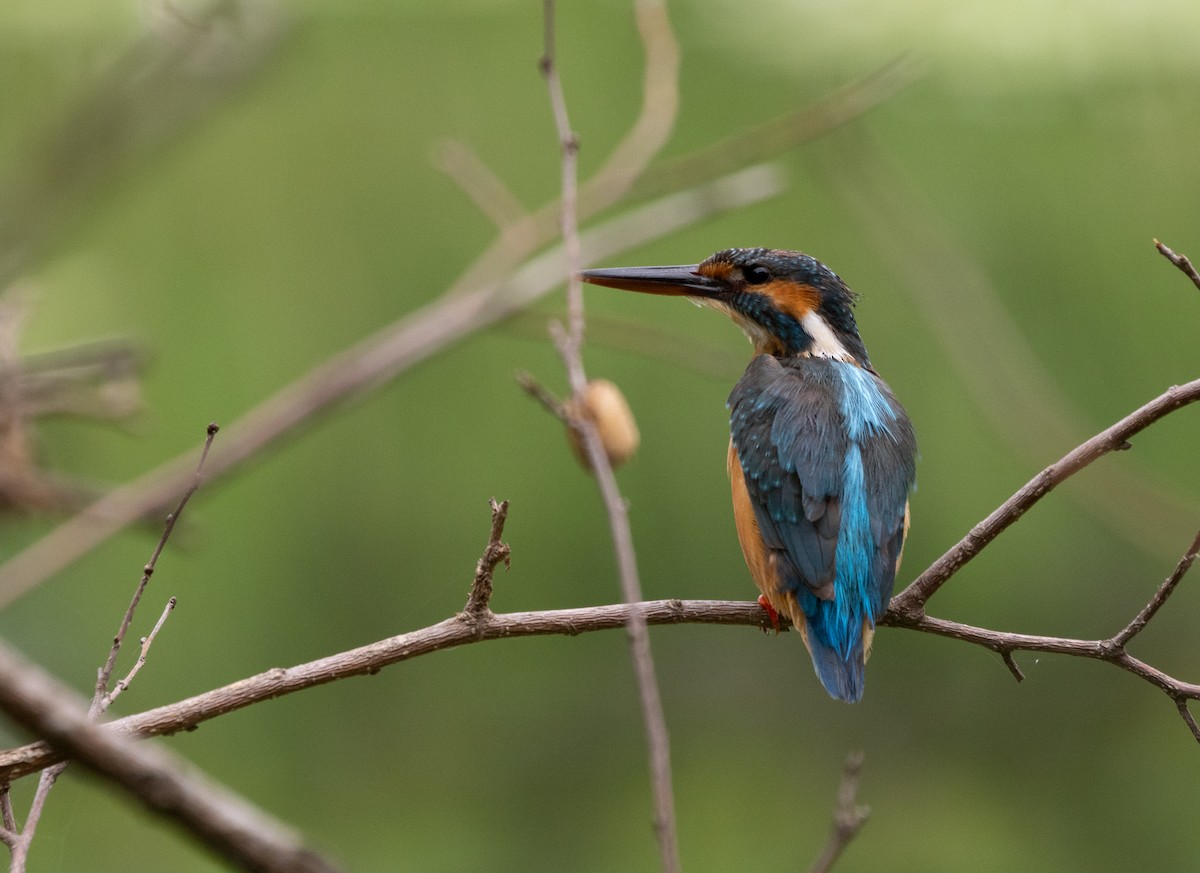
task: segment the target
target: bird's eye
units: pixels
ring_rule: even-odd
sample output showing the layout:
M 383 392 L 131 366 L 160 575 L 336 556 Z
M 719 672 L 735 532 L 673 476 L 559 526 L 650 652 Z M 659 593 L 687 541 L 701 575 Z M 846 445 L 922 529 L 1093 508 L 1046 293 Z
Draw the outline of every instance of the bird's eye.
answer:
M 753 265 L 743 268 L 743 274 L 746 282 L 753 285 L 765 284 L 771 277 L 769 270 L 762 266 L 758 265 Z

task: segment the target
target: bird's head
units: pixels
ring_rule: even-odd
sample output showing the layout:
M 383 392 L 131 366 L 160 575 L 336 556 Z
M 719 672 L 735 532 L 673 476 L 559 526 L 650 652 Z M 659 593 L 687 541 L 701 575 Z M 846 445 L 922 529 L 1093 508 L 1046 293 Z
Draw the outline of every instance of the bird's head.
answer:
M 737 248 L 720 251 L 698 264 L 679 266 L 618 268 L 583 271 L 580 278 L 592 284 L 647 293 L 687 297 L 697 303 L 723 311 L 742 328 L 758 352 L 777 356 L 814 355 L 850 361 L 870 369 L 866 350 L 858 334 L 852 309 L 856 296 L 834 272 L 814 258 L 801 252 L 760 248 Z

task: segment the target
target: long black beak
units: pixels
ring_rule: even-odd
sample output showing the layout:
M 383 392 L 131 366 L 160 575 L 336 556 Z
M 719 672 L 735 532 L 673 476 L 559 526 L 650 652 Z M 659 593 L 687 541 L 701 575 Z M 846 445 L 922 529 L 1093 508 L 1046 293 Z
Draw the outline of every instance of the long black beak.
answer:
M 709 297 L 715 296 L 723 287 L 720 283 L 697 272 L 699 264 L 691 265 L 614 268 L 583 271 L 580 275 L 581 280 L 594 284 L 620 289 L 661 295 Z

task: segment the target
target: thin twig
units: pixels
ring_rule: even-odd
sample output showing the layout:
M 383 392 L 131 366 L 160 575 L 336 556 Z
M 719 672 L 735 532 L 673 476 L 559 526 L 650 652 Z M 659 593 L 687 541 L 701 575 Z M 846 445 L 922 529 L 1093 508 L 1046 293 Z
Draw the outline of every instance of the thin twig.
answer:
M 568 329 L 564 332 L 555 324 L 551 326 L 556 346 L 565 366 L 573 397 L 581 398 L 588 385 L 582 355 L 585 322 L 582 286 L 579 275 L 583 267 L 577 222 L 577 137 L 571 128 L 565 98 L 557 68 L 554 38 L 554 0 L 544 0 L 545 20 L 544 53 L 539 67 L 545 77 L 559 138 L 562 165 L 561 224 L 567 264 Z M 680 865 L 668 735 L 645 618 L 635 605 L 630 611 L 627 632 L 647 738 L 649 765 L 655 805 L 655 830 L 664 873 L 680 873 Z M 627 604 L 638 604 L 643 598 L 627 511 L 594 421 L 583 415 L 568 422 L 582 438 L 586 456 L 597 481 L 608 516 L 623 597 Z
M 63 760 L 56 763 L 41 772 L 26 818 L 25 825 L 11 846 L 10 873 L 25 873 L 28 855 L 49 796 L 59 777 L 71 762 Z
M 561 161 L 560 224 L 567 270 L 568 345 L 577 358 L 581 352 L 584 328 L 584 310 L 582 286 L 577 274 L 582 268 L 582 258 L 577 221 L 577 169 L 579 145 L 578 138 L 571 127 L 565 97 L 556 64 L 555 45 L 555 0 L 543 0 L 544 20 L 543 28 L 544 48 L 539 67 L 546 82 L 559 140 Z M 586 381 L 581 367 L 569 367 L 573 393 L 580 394 Z
M 524 223 L 528 218 L 528 212 L 513 192 L 483 161 L 474 150 L 465 144 L 451 139 L 440 143 L 435 156 L 437 166 L 453 180 L 472 200 L 475 204 L 497 227 L 501 232 Z
M 0 786 L 0 841 L 14 853 L 16 852 L 20 839 L 19 827 L 12 804 L 11 787 L 10 783 L 5 783 Z
M 208 425 L 202 451 L 193 473 L 191 483 L 184 493 L 174 511 L 167 516 L 163 530 L 150 558 L 143 568 L 143 574 L 115 635 L 106 661 L 98 674 L 91 711 L 93 717 L 103 712 L 112 701 L 107 694 L 108 684 L 120 650 L 141 598 L 155 570 L 159 558 L 185 506 L 202 483 L 202 471 L 219 427 L 215 422 Z
M 1164 255 L 1170 262 L 1178 268 L 1200 289 L 1200 275 L 1188 257 L 1177 253 L 1155 238 L 1154 244 L 1160 253 Z
M 1200 530 L 1196 537 L 1173 571 L 1161 584 L 1154 597 L 1122 631 L 1112 638 L 1113 645 L 1123 649 L 1135 635 L 1141 632 L 1167 600 L 1192 565 L 1200 551 Z
M 87 715 L 89 720 L 95 721 L 129 685 L 145 663 L 151 645 L 176 603 L 176 599 L 171 596 L 165 609 L 149 635 L 142 640 L 139 657 L 127 675 L 112 692 L 108 693 L 108 683 L 121 646 L 134 617 L 140 601 L 178 519 L 191 497 L 201 485 L 203 468 L 219 426 L 211 422 L 206 429 L 206 438 L 190 484 L 173 512 L 168 515 L 161 535 L 143 572 L 130 603 L 124 614 L 105 663 L 98 673 Z M 63 761 L 44 770 L 39 779 L 23 830 L 13 844 L 10 873 L 25 873 L 28 854 L 49 795 L 68 762 Z
M 1200 726 L 1190 711 L 1188 704 L 1188 698 L 1184 697 L 1180 697 L 1175 700 L 1179 713 L 1185 722 L 1198 742 L 1200 742 Z
M 508 500 L 497 502 L 494 498 L 489 501 L 492 518 L 491 529 L 488 543 L 477 564 L 474 578 L 468 600 L 462 613 L 473 618 L 490 613 L 490 600 L 493 589 L 493 576 L 496 568 L 502 561 L 506 567 L 511 566 L 511 548 L 501 540 L 509 506 Z
M 139 655 L 134 664 L 126 675 L 114 687 L 111 693 L 105 696 L 104 708 L 107 709 L 117 697 L 127 689 L 145 664 L 151 647 L 158 634 L 177 604 L 177 598 L 173 596 L 168 599 L 162 613 L 149 634 L 141 639 L 141 645 Z
M 892 600 L 890 608 L 893 613 L 915 617 L 921 615 L 927 602 L 940 587 L 996 537 L 1014 523 L 1037 502 L 1059 484 L 1105 454 L 1126 449 L 1130 438 L 1172 412 L 1200 399 L 1200 379 L 1178 386 L 1173 386 L 1164 393 L 1077 447 L 1036 476 L 975 527 L 957 544 L 939 558 L 905 589 Z
M 864 755 L 860 752 L 849 754 L 844 764 L 842 777 L 839 787 L 830 836 L 822 852 L 809 869 L 809 873 L 828 873 L 871 815 L 868 807 L 858 805 L 857 796 Z
M 564 405 L 550 390 L 546 388 L 530 374 L 524 371 L 518 371 L 515 375 L 515 379 L 524 392 L 539 402 L 545 410 L 563 422 L 568 423 L 568 415 Z

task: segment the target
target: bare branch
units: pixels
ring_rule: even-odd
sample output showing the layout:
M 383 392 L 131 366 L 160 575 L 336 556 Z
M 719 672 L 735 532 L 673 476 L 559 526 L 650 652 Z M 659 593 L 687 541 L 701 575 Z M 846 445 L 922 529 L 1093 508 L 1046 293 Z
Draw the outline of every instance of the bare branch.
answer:
M 90 709 L 93 718 L 105 711 L 117 694 L 107 695 L 107 687 L 122 644 L 134 617 L 137 607 L 155 569 L 159 558 L 184 508 L 202 483 L 202 471 L 219 427 L 215 422 L 208 425 L 200 458 L 196 465 L 190 485 L 184 493 L 174 511 L 168 515 L 161 535 L 149 560 L 143 568 L 143 574 L 119 627 L 105 663 L 99 672 L 95 688 L 95 693 Z M 167 614 L 174 605 L 174 597 L 159 623 L 160 626 Z M 143 659 L 147 648 L 144 644 Z
M 0 786 L 0 841 L 12 850 L 19 838 L 18 827 L 12 803 L 11 792 L 11 787 L 9 783 L 5 783 Z
M 353 676 L 374 675 L 386 666 L 449 648 L 491 640 L 540 635 L 575 636 L 582 633 L 611 630 L 625 626 L 633 612 L 641 613 L 648 625 L 707 624 L 773 629 L 769 618 L 757 602 L 661 600 L 570 609 L 500 614 L 486 613 L 476 619 L 459 615 L 422 629 L 289 668 L 278 668 L 187 699 L 108 723 L 105 728 L 129 736 L 148 737 L 190 730 L 203 722 L 266 700 Z M 1186 712 L 1186 700 L 1200 699 L 1200 685 L 1182 682 L 1128 655 L 1109 640 L 1082 640 L 1001 632 L 925 616 L 917 618 L 891 611 L 878 623 L 883 626 L 900 627 L 950 637 L 985 647 L 1004 656 L 1016 651 L 1038 651 L 1108 661 L 1159 687 Z M 0 752 L 0 785 L 44 768 L 62 758 L 44 741 Z
M 833 817 L 833 824 L 829 839 L 824 849 L 809 869 L 809 873 L 828 873 L 871 815 L 868 807 L 858 805 L 857 800 L 858 789 L 864 756 L 859 752 L 850 754 L 843 765 L 843 773 Z
M 435 155 L 435 161 L 438 167 L 458 184 L 477 206 L 502 232 L 525 222 L 528 218 L 528 213 L 510 188 L 497 176 L 469 146 L 456 140 L 445 140 L 439 146 Z
M 524 371 L 518 371 L 515 375 L 515 379 L 524 392 L 539 402 L 546 411 L 565 423 L 569 420 L 564 405 L 550 390 L 546 388 L 530 374 Z
M 457 615 L 434 625 L 292 667 L 273 669 L 178 702 L 106 723 L 105 727 L 118 733 L 142 738 L 188 731 L 204 722 L 265 700 L 355 676 L 374 675 L 386 666 L 454 647 L 493 640 L 527 636 L 564 635 L 619 629 L 626 625 L 636 605 L 621 604 L 529 612 L 489 614 L 474 618 Z M 692 623 L 747 626 L 762 629 L 772 627 L 765 613 L 756 602 L 663 600 L 638 603 L 636 608 L 650 625 L 687 624 Z M 0 784 L 42 769 L 60 758 L 46 743 L 36 743 L 0 753 Z
M 445 648 L 483 640 L 525 635 L 574 634 L 623 626 L 634 612 L 642 615 L 648 624 L 703 623 L 748 625 L 767 631 L 770 620 L 756 602 L 669 601 L 490 616 L 484 622 L 450 619 L 437 625 L 288 669 L 278 669 L 169 705 L 111 723 L 114 730 L 142 737 L 188 730 L 204 721 L 263 700 L 355 675 L 374 674 L 384 666 Z M 1200 396 L 1200 380 L 1173 388 L 1075 450 L 1015 494 L 954 549 L 939 559 L 894 601 L 880 625 L 904 627 L 968 641 L 1000 653 L 1017 679 L 1022 676 L 1011 656 L 1017 650 L 1043 651 L 1110 661 L 1160 688 L 1175 701 L 1182 716 L 1200 741 L 1200 734 L 1187 708 L 1187 700 L 1200 699 L 1200 686 L 1179 681 L 1128 655 L 1120 643 L 1131 638 L 1127 628 L 1110 640 L 1080 640 L 1004 633 L 928 617 L 923 610 L 928 595 L 919 585 L 929 578 L 932 592 L 1038 499 L 1067 472 L 1081 468 L 1088 459 L 1123 445 L 1126 438 Z M 61 758 L 42 742 L 0 753 L 0 785 L 48 766 Z M 1181 579 L 1187 555 L 1173 575 Z
M 1175 386 L 1079 446 L 1037 475 L 975 527 L 956 545 L 938 559 L 891 602 L 891 613 L 915 618 L 924 614 L 925 604 L 940 587 L 996 537 L 1020 518 L 1023 514 L 1057 485 L 1105 454 L 1129 448 L 1128 439 L 1174 411 L 1200 399 L 1200 379 L 1179 386 Z
M 105 710 L 122 693 L 128 688 L 137 674 L 146 663 L 151 646 L 177 603 L 177 599 L 173 596 L 168 599 L 166 606 L 149 634 L 141 639 L 141 646 L 138 658 L 125 677 L 118 682 L 111 693 L 105 696 L 104 706 Z
M 1200 275 L 1188 257 L 1177 253 L 1155 238 L 1154 244 L 1160 253 L 1164 255 L 1170 262 L 1178 268 L 1200 289 Z
M 1200 742 L 1200 726 L 1190 711 L 1187 698 L 1179 698 L 1175 700 L 1177 708 L 1181 716 L 1197 741 Z
M 489 541 L 477 564 L 473 583 L 463 614 L 469 617 L 475 617 L 490 613 L 490 600 L 493 589 L 493 575 L 496 567 L 502 562 L 508 567 L 511 563 L 511 548 L 501 540 L 509 506 L 508 500 L 497 502 L 493 497 L 490 501 L 492 520 Z
M 1164 604 L 1193 563 L 1200 552 L 1200 532 L 1198 532 L 1191 545 L 1179 562 L 1173 572 L 1164 581 L 1153 598 L 1125 628 L 1113 638 L 1113 644 L 1123 649 L 1133 637 L 1142 630 Z
M 58 778 L 67 768 L 69 761 L 60 761 L 42 771 L 27 815 L 25 825 L 19 834 L 14 833 L 11 848 L 11 856 L 10 873 L 25 873 L 28 855 L 49 795 L 56 783 Z
M 582 267 L 582 257 L 577 221 L 577 164 L 579 145 L 577 136 L 571 127 L 564 94 L 555 59 L 554 0 L 544 0 L 544 50 L 539 66 L 546 82 L 559 140 L 561 164 L 560 222 L 567 271 L 568 341 L 562 348 L 568 349 L 567 356 L 578 358 L 582 348 L 584 325 L 584 309 L 582 289 L 578 274 Z M 568 372 L 574 394 L 581 393 L 586 382 L 581 365 L 575 367 L 568 363 Z
M 184 766 L 162 747 L 134 745 L 125 737 L 90 721 L 87 704 L 77 695 L 5 644 L 0 643 L 0 708 L 60 751 L 121 786 L 148 809 L 178 824 L 219 855 L 244 870 L 280 873 L 329 873 L 337 868 L 305 847 L 298 836 L 227 790 L 209 782 L 194 771 L 185 773 Z

